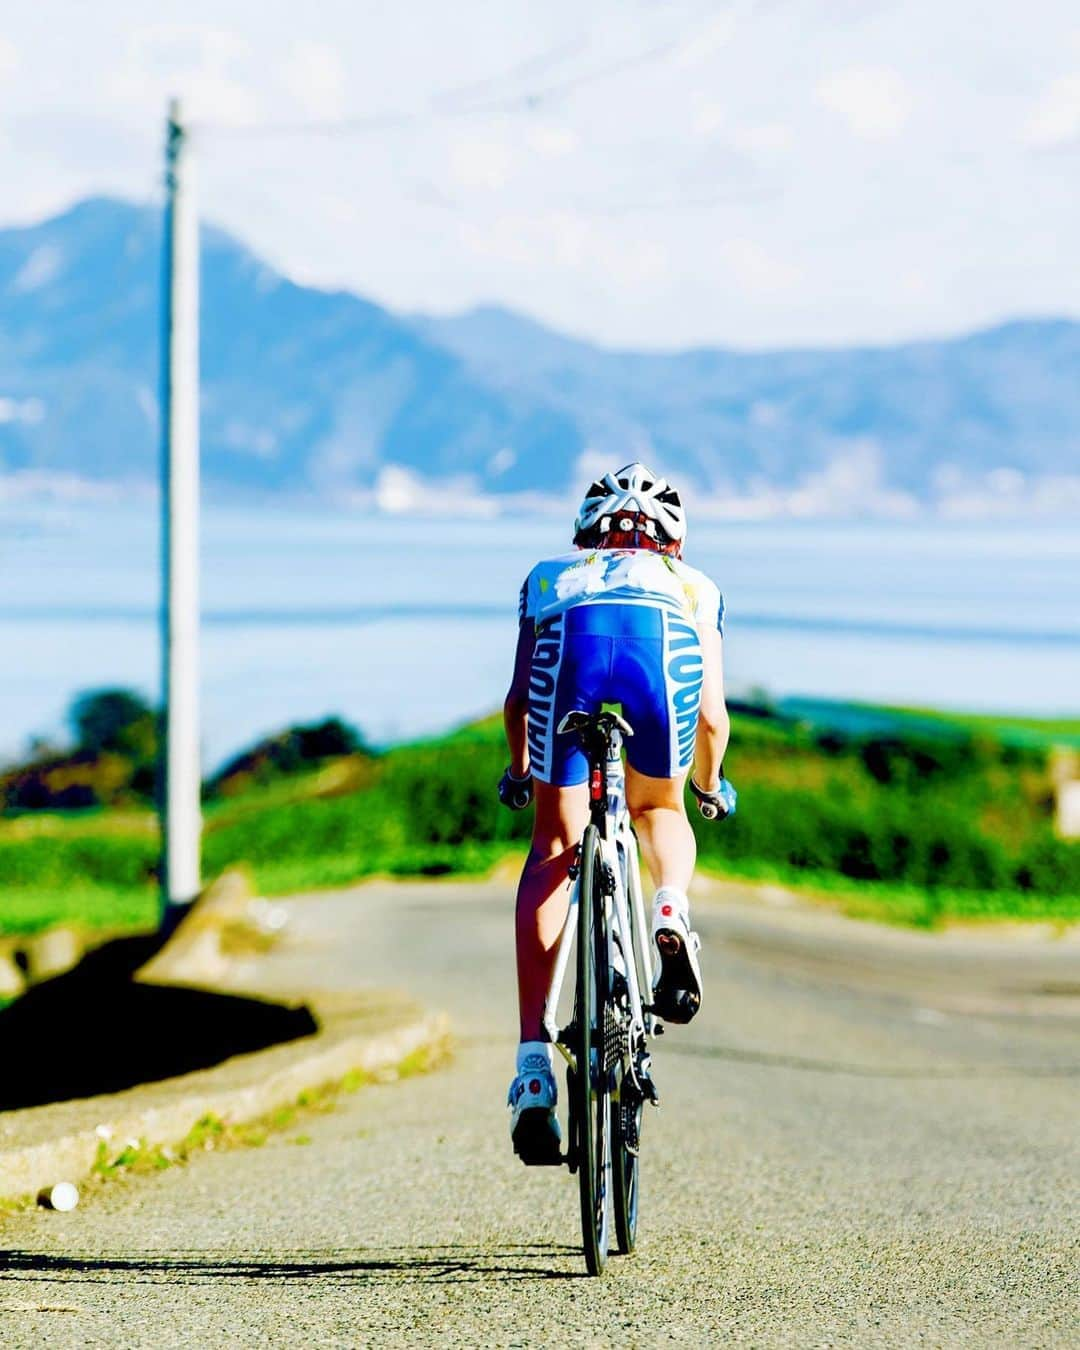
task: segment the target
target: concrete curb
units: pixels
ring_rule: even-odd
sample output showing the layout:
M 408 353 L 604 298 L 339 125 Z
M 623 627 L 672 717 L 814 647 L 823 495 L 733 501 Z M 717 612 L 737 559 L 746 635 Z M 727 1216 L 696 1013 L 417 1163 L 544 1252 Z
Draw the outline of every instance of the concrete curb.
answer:
M 392 992 L 371 991 L 364 994 L 306 1001 L 321 1026 L 314 1036 L 234 1058 L 212 1068 L 109 1095 L 0 1114 L 0 1197 L 11 1199 L 33 1195 L 61 1180 L 78 1182 L 91 1173 L 104 1140 L 111 1160 L 131 1139 L 165 1146 L 179 1143 L 201 1118 L 211 1113 L 234 1124 L 253 1119 L 293 1102 L 300 1093 L 339 1080 L 354 1070 L 372 1074 L 395 1066 L 408 1056 L 444 1040 L 449 1029 L 446 1017 L 427 1013 L 413 1001 Z
M 229 940 L 249 949 L 253 943 L 267 943 L 268 935 L 260 931 L 255 906 L 267 903 L 255 895 L 250 877 L 242 868 L 229 868 L 207 885 L 166 945 L 144 967 L 141 978 L 169 983 L 210 983 L 223 977 L 230 968 Z M 76 924 L 60 924 L 31 934 L 0 936 L 0 999 L 16 999 L 29 987 L 69 971 L 92 951 L 125 934 L 105 930 L 89 931 Z

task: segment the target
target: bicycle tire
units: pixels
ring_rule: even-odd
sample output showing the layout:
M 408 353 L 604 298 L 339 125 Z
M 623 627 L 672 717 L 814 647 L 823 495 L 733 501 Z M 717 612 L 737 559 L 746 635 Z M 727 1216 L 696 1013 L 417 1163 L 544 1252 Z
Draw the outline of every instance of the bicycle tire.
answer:
M 644 1102 L 627 1092 L 624 1079 L 624 1087 L 619 1100 L 611 1102 L 613 1159 L 613 1204 L 618 1254 L 624 1255 L 633 1253 L 636 1243 L 639 1205 L 640 1165 L 639 1144 Z M 629 1127 L 634 1131 L 633 1148 L 628 1147 L 627 1134 Z M 627 1120 L 627 1113 L 632 1113 L 632 1122 Z
M 603 900 L 603 868 L 598 830 L 589 824 L 582 843 L 577 936 L 577 988 L 575 1002 L 575 1057 L 579 1068 L 570 1077 L 575 1125 L 583 1243 L 587 1269 L 592 1276 L 604 1273 L 610 1239 L 611 1185 L 611 1112 L 608 1068 L 605 1061 L 605 1011 L 610 995 L 607 973 L 607 952 Z

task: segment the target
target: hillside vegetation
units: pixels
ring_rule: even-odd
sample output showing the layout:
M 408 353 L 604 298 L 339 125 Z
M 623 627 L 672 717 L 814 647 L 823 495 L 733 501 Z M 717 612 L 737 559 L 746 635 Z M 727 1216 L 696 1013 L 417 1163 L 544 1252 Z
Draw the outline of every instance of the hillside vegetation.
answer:
M 733 876 L 777 880 L 828 893 L 849 912 L 927 926 L 946 919 L 1003 916 L 1068 920 L 1080 917 L 1080 847 L 1055 838 L 1051 825 L 1052 801 L 1046 747 L 1000 739 L 981 725 L 942 718 L 938 733 L 856 736 L 810 726 L 760 709 L 736 710 L 728 773 L 740 790 L 738 817 L 715 826 L 694 817 L 703 869 Z M 437 739 L 397 748 L 379 757 L 360 752 L 333 758 L 317 770 L 292 775 L 255 773 L 244 759 L 244 780 L 210 795 L 205 808 L 204 871 L 209 877 L 230 866 L 247 866 L 264 894 L 344 884 L 371 874 L 411 875 L 480 874 L 506 855 L 524 853 L 530 828 L 530 813 L 511 815 L 497 805 L 494 788 L 505 762 L 500 726 L 492 719 Z M 135 926 L 153 921 L 157 831 L 149 810 L 134 808 L 15 814 L 0 821 L 0 928 L 25 930 L 68 916 L 99 926 Z

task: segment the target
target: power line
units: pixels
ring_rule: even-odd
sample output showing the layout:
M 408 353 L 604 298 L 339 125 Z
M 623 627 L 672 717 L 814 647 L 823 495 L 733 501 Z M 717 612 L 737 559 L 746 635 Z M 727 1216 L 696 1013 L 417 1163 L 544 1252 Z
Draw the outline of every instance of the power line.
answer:
M 583 35 L 560 43 L 544 51 L 526 58 L 506 70 L 502 75 L 478 80 L 434 96 L 431 101 L 434 105 L 468 96 L 480 96 L 512 80 L 526 77 L 537 78 L 546 74 L 580 53 L 588 46 L 588 38 Z
M 568 76 L 549 85 L 504 98 L 471 105 L 458 111 L 471 114 L 509 110 L 519 106 L 530 110 L 552 99 L 644 66 L 661 62 L 683 45 L 686 38 L 665 41 L 636 54 L 578 74 Z
M 500 112 L 531 112 L 544 104 L 578 90 L 669 59 L 689 42 L 691 34 L 683 34 L 619 59 L 535 87 L 476 101 L 472 96 L 485 87 L 497 86 L 526 72 L 534 73 L 563 64 L 568 58 L 585 49 L 587 39 L 577 38 L 523 60 L 502 74 L 448 89 L 431 97 L 425 106 L 410 110 L 394 110 L 356 117 L 244 125 L 204 122 L 196 123 L 198 131 L 211 131 L 214 135 L 244 138 L 302 135 L 339 136 L 398 130 L 439 121 Z
M 383 111 L 356 117 L 247 125 L 201 123 L 198 128 L 219 137 L 251 138 L 312 135 L 333 137 L 397 131 L 443 121 L 497 113 L 530 112 L 550 102 L 601 82 L 668 61 L 691 43 L 701 30 L 696 20 L 715 17 L 717 9 L 711 4 L 693 10 L 689 30 L 622 57 L 516 91 L 479 98 L 482 94 L 528 75 L 534 80 L 565 65 L 589 47 L 589 36 L 582 34 L 535 53 L 515 63 L 501 73 L 439 91 L 418 108 Z M 626 201 L 547 199 L 542 205 L 592 215 L 616 216 L 667 210 L 709 210 L 756 200 L 768 195 L 762 188 L 709 190 L 704 184 L 701 190 Z M 407 194 L 416 204 L 454 213 L 463 209 L 462 198 L 447 194 L 433 184 L 422 184 Z M 753 14 L 772 8 L 777 0 L 734 0 L 724 8 L 738 27 Z

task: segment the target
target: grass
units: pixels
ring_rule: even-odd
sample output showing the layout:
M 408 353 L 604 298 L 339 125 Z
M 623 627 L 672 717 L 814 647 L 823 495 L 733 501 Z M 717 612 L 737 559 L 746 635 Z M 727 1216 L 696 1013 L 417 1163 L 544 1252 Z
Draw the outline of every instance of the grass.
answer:
M 784 716 L 735 714 L 728 771 L 741 790 L 738 818 L 717 828 L 697 821 L 701 867 L 719 874 L 773 880 L 825 896 L 849 913 L 919 925 L 970 917 L 1069 920 L 1079 917 L 1080 847 L 1055 839 L 1051 819 L 1052 791 L 1046 746 L 1080 724 L 892 709 L 887 730 L 858 734 L 822 726 L 818 710 L 806 723 Z M 321 770 L 206 804 L 203 873 L 210 877 L 235 864 L 249 868 L 258 891 L 269 895 L 340 886 L 371 876 L 481 876 L 527 847 L 530 813 L 510 815 L 495 803 L 494 788 L 505 762 L 499 718 L 490 718 L 448 734 L 398 748 L 377 760 L 349 757 Z M 40 812 L 0 822 L 0 932 L 25 933 L 65 920 L 101 929 L 149 928 L 155 921 L 156 826 L 150 811 Z M 911 718 L 902 735 L 894 727 Z
M 51 887 L 5 887 L 0 894 L 0 933 L 16 936 L 29 935 L 60 923 L 74 923 L 87 930 L 96 931 L 138 932 L 151 930 L 157 925 L 159 900 L 154 887 L 89 886 L 76 883 Z

